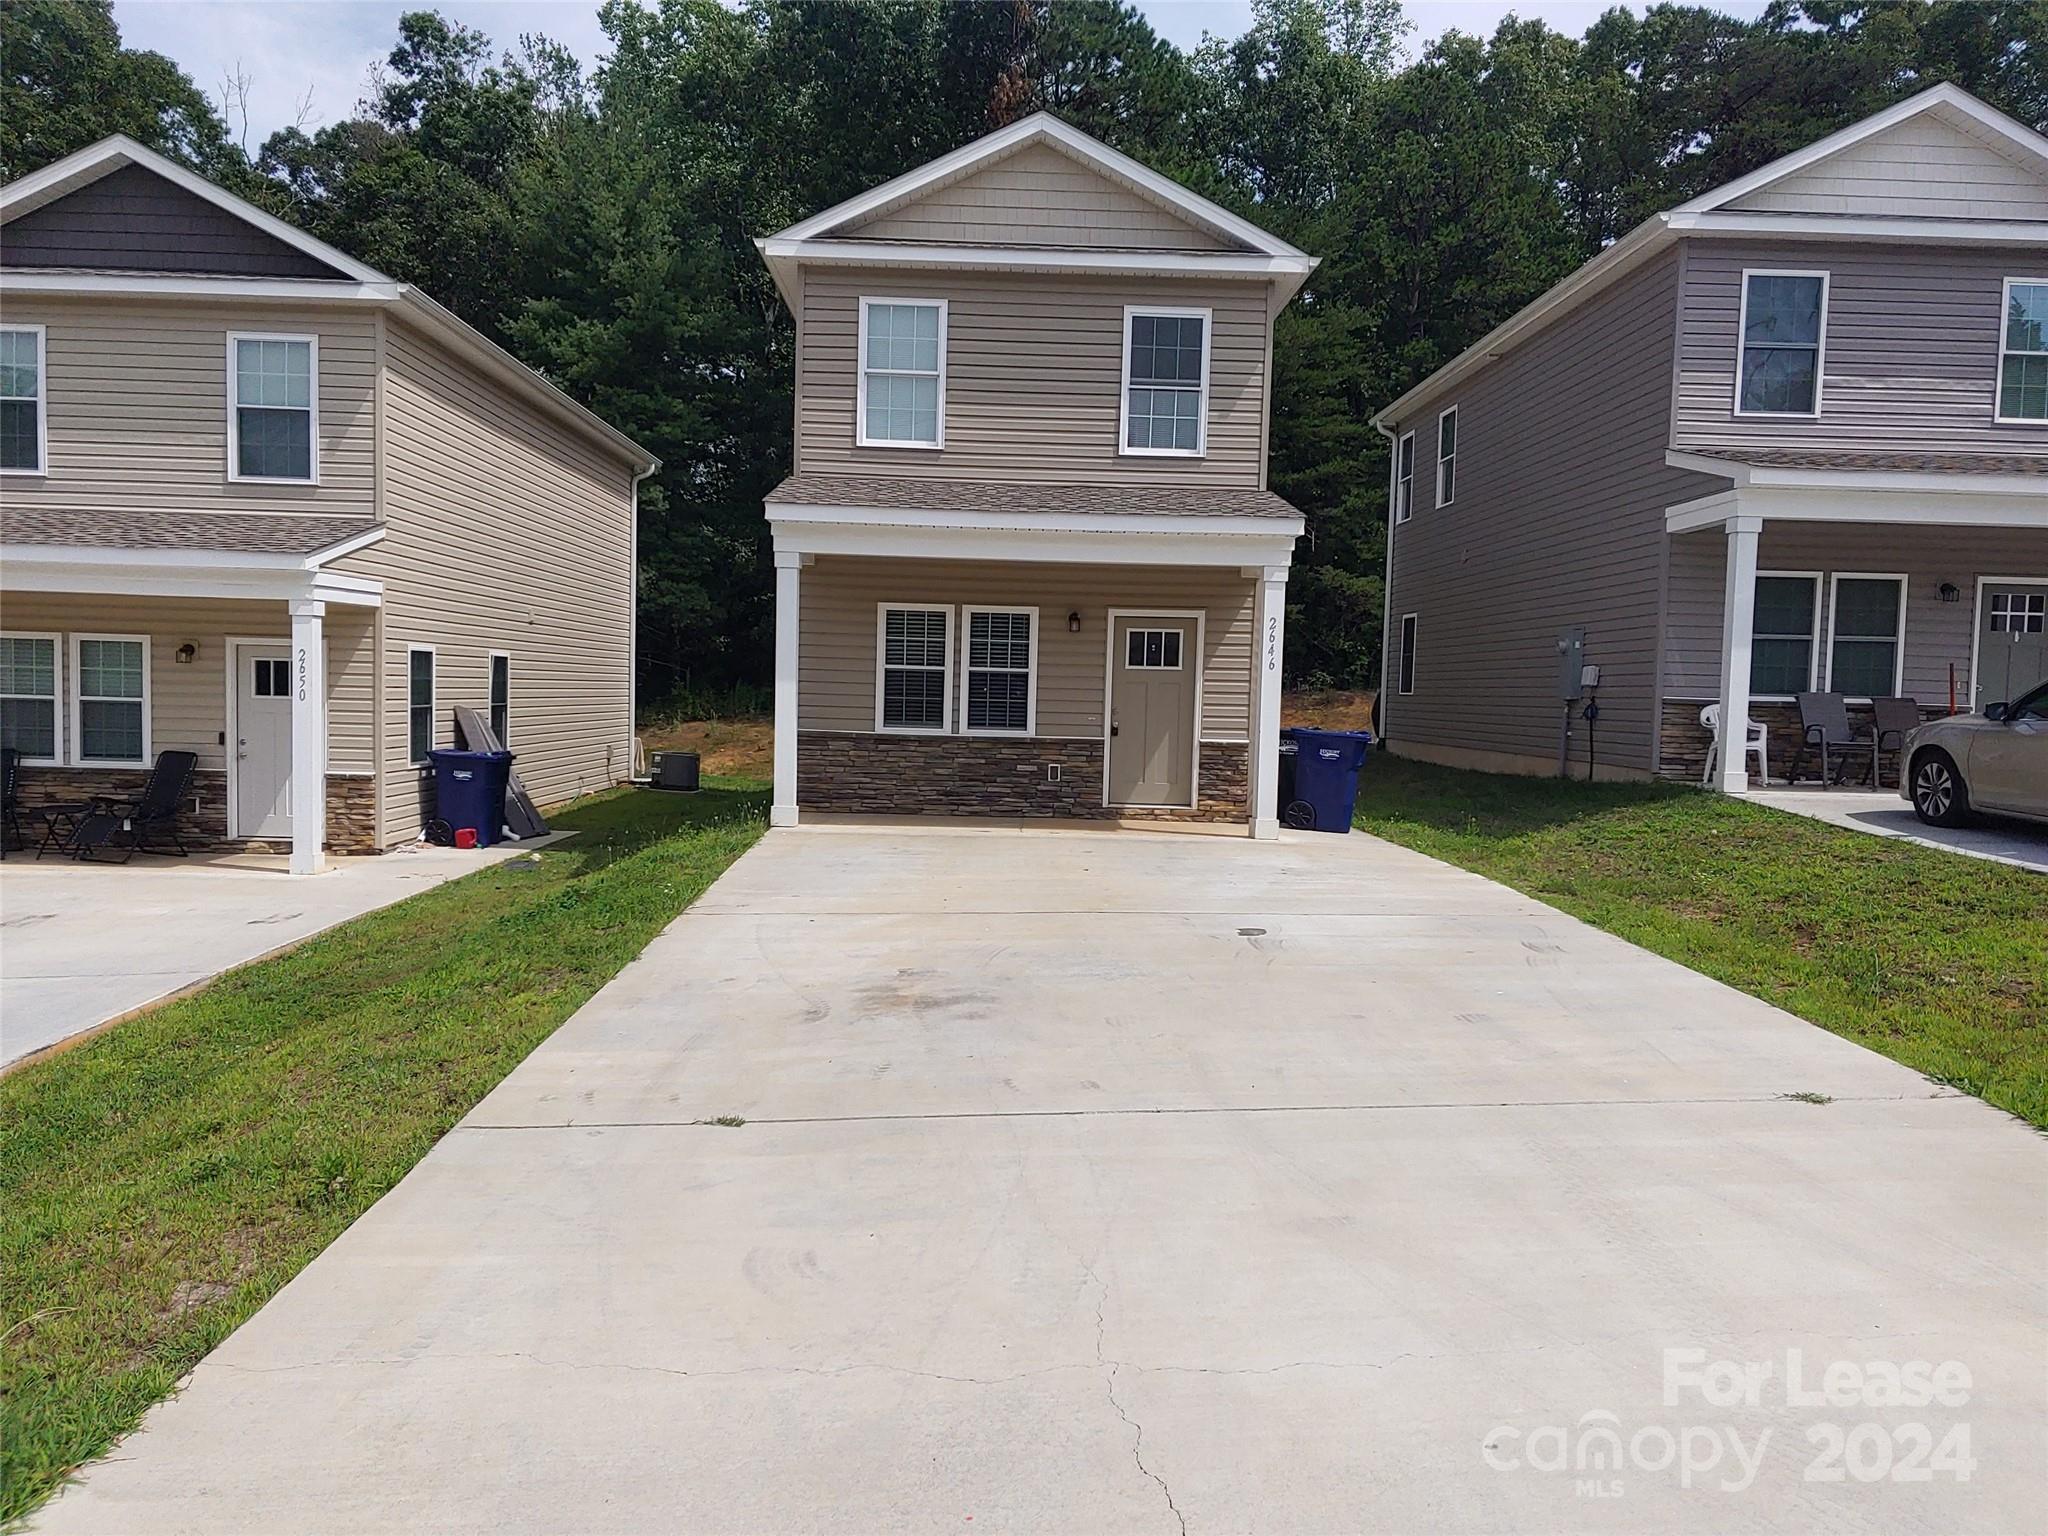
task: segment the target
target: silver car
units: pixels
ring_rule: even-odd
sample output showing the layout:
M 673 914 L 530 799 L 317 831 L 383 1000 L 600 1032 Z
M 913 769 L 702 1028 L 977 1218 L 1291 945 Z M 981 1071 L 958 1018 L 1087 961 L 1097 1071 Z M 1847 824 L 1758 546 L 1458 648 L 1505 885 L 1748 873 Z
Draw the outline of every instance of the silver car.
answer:
M 1944 826 L 1962 825 L 1978 810 L 2048 822 L 2048 683 L 2043 683 L 2011 703 L 1991 703 L 1980 713 L 1931 720 L 1910 731 L 1904 741 L 1900 790 L 1922 821 Z

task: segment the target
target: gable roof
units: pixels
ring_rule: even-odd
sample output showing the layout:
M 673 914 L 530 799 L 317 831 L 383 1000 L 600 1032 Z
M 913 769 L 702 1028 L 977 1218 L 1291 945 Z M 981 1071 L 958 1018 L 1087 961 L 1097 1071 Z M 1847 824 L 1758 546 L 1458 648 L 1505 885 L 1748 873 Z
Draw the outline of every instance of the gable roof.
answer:
M 1933 113 L 1952 125 L 1966 124 L 1971 137 L 2048 180 L 2048 138 L 1945 81 L 1741 177 L 1643 222 L 1374 415 L 1371 421 L 1383 430 L 1498 358 L 1543 327 L 1597 295 L 1686 236 L 1738 236 L 1799 239 L 1880 240 L 1901 244 L 1975 244 L 2038 246 L 2048 238 L 2048 221 L 1808 212 L 1735 206 L 1913 118 Z
M 997 265 L 1013 269 L 1124 272 L 1185 272 L 1277 280 L 1291 294 L 1318 262 L 1300 249 L 1048 113 L 1039 111 L 756 242 L 786 296 L 793 292 L 792 267 L 807 259 L 839 263 L 967 267 Z M 970 247 L 911 240 L 862 238 L 859 228 L 1035 146 L 1047 147 L 1209 237 L 1220 249 L 1144 250 L 1056 247 L 1039 244 Z

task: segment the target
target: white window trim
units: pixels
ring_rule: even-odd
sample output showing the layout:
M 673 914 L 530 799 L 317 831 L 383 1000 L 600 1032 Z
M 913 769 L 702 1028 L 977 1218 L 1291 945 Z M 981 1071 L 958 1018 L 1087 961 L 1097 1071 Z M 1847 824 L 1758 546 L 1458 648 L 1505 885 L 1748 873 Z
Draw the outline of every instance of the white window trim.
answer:
M 65 643 L 62 633 L 9 630 L 0 633 L 0 638 L 49 641 L 52 645 L 53 669 L 53 692 L 50 696 L 53 720 L 53 755 L 48 757 L 30 757 L 25 755 L 19 760 L 23 767 L 58 767 L 64 764 L 67 716 L 65 684 Z M 44 696 L 29 694 L 9 694 L 9 698 L 36 699 Z
M 971 604 L 960 608 L 960 688 L 957 718 L 964 736 L 1027 738 L 1037 736 L 1037 706 L 1040 631 L 1039 608 L 1029 605 Z M 1029 617 L 1027 692 L 1027 720 L 1023 731 L 988 727 L 974 728 L 969 725 L 968 691 L 972 670 L 970 665 L 972 617 L 977 614 L 1023 614 Z M 1007 672 L 1013 669 L 981 669 Z
M 1845 579 L 1895 582 L 1899 593 L 1892 688 L 1889 696 L 1899 696 L 1902 690 L 1908 601 L 1910 594 L 1910 583 L 1907 573 L 1839 571 L 1830 574 L 1828 595 L 1827 653 L 1824 692 L 1834 691 L 1832 674 L 1838 612 L 1837 598 L 1839 585 Z M 1852 696 L 1867 703 L 1869 696 Z
M 878 602 L 876 613 L 874 712 L 875 729 L 878 734 L 925 736 L 951 735 L 953 731 L 953 702 L 957 629 L 955 606 L 947 603 L 904 600 Z M 905 611 L 943 612 L 945 616 L 942 685 L 942 723 L 938 728 L 890 726 L 884 724 L 886 656 L 886 618 L 891 610 Z
M 487 652 L 486 699 L 485 720 L 496 731 L 496 722 L 493 716 L 494 702 L 491 696 L 495 662 L 501 659 L 505 662 L 505 730 L 498 735 L 500 748 L 509 750 L 510 742 L 509 732 L 512 715 L 512 653 L 505 649 L 494 649 Z
M 1825 573 L 1818 571 L 1776 570 L 1759 569 L 1755 574 L 1757 581 L 1767 578 L 1800 579 L 1808 581 L 1813 592 L 1812 630 L 1809 635 L 1809 665 L 1806 692 L 1817 691 L 1821 664 L 1823 584 Z M 1752 701 L 1775 702 L 1793 702 L 1797 695 L 1757 693 L 1751 692 Z M 1752 604 L 1752 654 L 1756 636 Z
M 0 330 L 33 333 L 36 339 L 37 395 L 37 441 L 38 467 L 34 469 L 0 468 L 0 476 L 46 478 L 49 470 L 48 434 L 49 388 L 47 365 L 46 327 L 41 324 L 22 324 L 8 323 L 0 326 Z
M 1412 519 L 1414 507 L 1415 451 L 1415 432 L 1411 430 L 1399 436 L 1395 444 L 1393 498 L 1395 522 L 1402 525 Z M 1402 471 L 1402 452 L 1405 447 L 1408 455 L 1407 473 L 1404 478 Z M 1407 492 L 1405 506 L 1403 502 L 1404 484 Z
M 1212 308 L 1141 305 L 1125 305 L 1123 310 L 1117 441 L 1119 456 L 1150 457 L 1205 458 L 1207 446 L 1206 428 L 1210 389 L 1210 368 L 1214 324 Z M 1149 447 L 1139 448 L 1129 446 L 1129 415 L 1132 351 L 1131 337 L 1133 320 L 1140 316 L 1159 318 L 1198 318 L 1204 321 L 1197 414 L 1197 444 L 1193 450 Z
M 2005 277 L 2001 289 L 1998 328 L 1999 347 L 1993 386 L 1994 423 L 2042 426 L 2048 418 L 2006 416 L 2002 409 L 2003 363 L 2009 355 L 2034 356 L 2048 356 L 2048 352 L 2040 353 L 2030 352 L 2012 353 L 2007 344 L 2007 320 L 2010 308 L 2011 290 L 2015 285 L 2048 287 L 2048 277 L 2021 277 Z
M 858 302 L 856 373 L 856 446 L 933 452 L 944 448 L 949 318 L 949 301 L 942 298 L 878 295 L 861 297 Z M 935 307 L 938 311 L 937 400 L 934 442 L 869 437 L 866 430 L 869 370 L 867 345 L 870 307 L 879 304 Z M 906 370 L 884 369 L 883 373 L 898 374 Z M 925 376 L 911 369 L 913 376 Z
M 411 756 L 411 725 L 414 706 L 412 698 L 412 659 L 415 654 L 425 653 L 434 658 L 430 669 L 428 750 L 433 750 L 438 734 L 438 656 L 436 647 L 429 644 L 408 644 L 406 649 L 407 695 L 407 735 L 408 765 L 414 767 L 428 766 L 431 762 L 431 756 L 415 757 Z
M 316 485 L 320 483 L 320 388 L 319 337 L 315 334 L 232 331 L 227 333 L 225 355 L 227 375 L 227 478 L 230 482 L 283 485 Z M 244 475 L 239 470 L 239 389 L 238 344 L 244 341 L 270 341 L 304 343 L 309 347 L 309 474 L 306 478 Z
M 151 637 L 145 634 L 75 633 L 69 635 L 69 762 L 71 766 L 86 768 L 148 768 L 153 761 L 152 686 L 153 659 Z M 141 755 L 135 759 L 84 758 L 81 721 L 83 697 L 81 689 L 80 644 L 86 641 L 100 641 L 138 643 L 142 648 Z
M 1741 272 L 1733 388 L 1733 416 L 1749 418 L 1814 420 L 1822 413 L 1827 338 L 1831 293 L 1830 273 L 1824 270 L 1745 268 Z M 1743 361 L 1746 346 L 1746 324 L 1749 287 L 1752 277 L 1818 278 L 1821 285 L 1819 322 L 1815 346 L 1815 372 L 1813 408 L 1803 412 L 1744 410 L 1742 402 Z
M 1419 611 L 1401 614 L 1398 629 L 1400 649 L 1395 659 L 1396 667 L 1395 678 L 1398 696 L 1413 696 L 1417 668 L 1414 662 L 1419 643 Z
M 1456 443 L 1456 435 L 1461 435 L 1462 425 L 1458 420 L 1459 406 L 1453 405 L 1438 413 L 1436 431 L 1435 486 L 1434 507 L 1440 508 L 1454 504 L 1456 492 L 1455 477 L 1461 444 Z M 1443 422 L 1449 417 L 1454 423 L 1454 446 L 1448 458 L 1443 452 Z M 1444 468 L 1447 463 L 1452 467 L 1451 495 L 1446 496 Z

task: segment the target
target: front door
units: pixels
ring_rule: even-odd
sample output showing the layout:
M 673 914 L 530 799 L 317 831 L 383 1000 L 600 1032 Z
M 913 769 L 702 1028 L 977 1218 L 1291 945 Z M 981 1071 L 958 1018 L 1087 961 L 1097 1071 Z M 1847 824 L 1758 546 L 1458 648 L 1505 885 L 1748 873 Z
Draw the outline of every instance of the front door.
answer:
M 290 656 L 288 648 L 250 645 L 235 646 L 236 688 L 235 797 L 237 834 L 244 837 L 284 837 L 290 834 L 291 733 Z
M 2013 702 L 2043 681 L 2048 681 L 2048 584 L 1985 584 L 1979 613 L 1978 660 L 1974 708 L 1978 710 L 1993 702 Z
M 1118 616 L 1112 629 L 1108 761 L 1108 801 L 1113 806 L 1190 806 L 1193 802 L 1196 675 L 1196 621 L 1190 617 Z

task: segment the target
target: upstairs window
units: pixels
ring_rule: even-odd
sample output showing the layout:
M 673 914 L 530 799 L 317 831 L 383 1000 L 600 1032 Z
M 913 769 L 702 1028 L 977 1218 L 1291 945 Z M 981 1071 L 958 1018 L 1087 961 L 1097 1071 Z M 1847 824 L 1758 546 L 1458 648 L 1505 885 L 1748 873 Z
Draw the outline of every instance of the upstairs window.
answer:
M 887 732 L 943 734 L 951 729 L 950 709 L 952 634 L 952 608 L 946 607 L 882 606 L 879 611 L 877 677 L 877 730 Z
M 1209 310 L 1153 310 L 1130 308 L 1125 310 L 1125 374 L 1123 396 L 1122 451 L 1130 455 L 1202 456 L 1206 448 L 1205 414 L 1210 316 Z
M 1831 634 L 1827 691 L 1860 697 L 1892 696 L 1899 692 L 1905 621 L 1904 604 L 1906 577 L 1897 575 L 1843 575 L 1833 577 Z
M 1822 272 L 1744 271 L 1740 311 L 1737 365 L 1737 414 L 1813 416 L 1819 414 L 1828 276 Z
M 942 447 L 946 316 L 945 300 L 861 300 L 858 444 L 934 448 Z
M 1396 523 L 1405 523 L 1412 516 L 1415 466 L 1415 434 L 1411 432 L 1400 437 L 1396 453 L 1396 467 L 1394 505 Z
M 1753 697 L 1790 697 L 1813 689 L 1819 576 L 1811 573 L 1759 573 L 1755 585 L 1750 686 Z
M 1441 507 L 1451 505 L 1455 500 L 1458 414 L 1455 406 L 1444 411 L 1439 417 L 1435 505 Z
M 233 334 L 229 339 L 230 431 L 231 480 L 269 480 L 310 483 L 317 479 L 317 341 L 312 337 Z
M 45 334 L 41 326 L 0 328 L 0 473 L 41 474 L 45 471 L 46 433 L 44 402 L 44 368 Z
M 14 634 L 0 636 L 0 745 L 21 752 L 23 763 L 53 765 L 59 761 L 58 716 L 57 636 L 52 634 Z
M 1031 734 L 1035 727 L 1034 663 L 1037 609 L 1001 609 L 971 608 L 965 609 L 966 645 L 964 688 L 964 726 L 969 734 Z
M 2010 279 L 2006 281 L 1996 416 L 1999 421 L 2048 421 L 2048 281 Z

